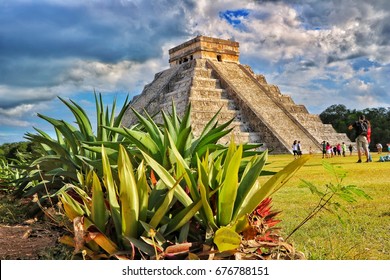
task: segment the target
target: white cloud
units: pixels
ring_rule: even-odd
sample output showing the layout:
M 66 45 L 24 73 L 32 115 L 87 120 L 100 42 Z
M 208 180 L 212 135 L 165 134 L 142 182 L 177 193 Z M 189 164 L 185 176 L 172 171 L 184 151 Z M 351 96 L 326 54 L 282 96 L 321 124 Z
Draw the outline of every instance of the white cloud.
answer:
M 32 104 L 24 104 L 17 106 L 8 110 L 6 110 L 2 108 L 0 108 L 0 115 L 2 115 L 12 117 L 19 117 L 25 115 L 26 113 L 29 114 L 33 111 L 34 107 Z
M 77 60 L 74 64 L 62 77 L 64 84 L 68 89 L 65 91 L 69 92 L 77 90 L 90 91 L 95 88 L 97 91 L 110 92 L 121 91 L 128 92 L 139 93 L 145 84 L 150 82 L 153 78 L 154 74 L 166 68 L 162 65 L 161 60 L 156 59 L 152 59 L 141 63 L 126 60 L 116 63 L 106 63 L 94 61 L 89 61 Z
M 0 125 L 8 126 L 19 127 L 28 127 L 32 125 L 32 123 L 24 120 L 16 119 L 12 117 L 2 117 L 0 121 Z

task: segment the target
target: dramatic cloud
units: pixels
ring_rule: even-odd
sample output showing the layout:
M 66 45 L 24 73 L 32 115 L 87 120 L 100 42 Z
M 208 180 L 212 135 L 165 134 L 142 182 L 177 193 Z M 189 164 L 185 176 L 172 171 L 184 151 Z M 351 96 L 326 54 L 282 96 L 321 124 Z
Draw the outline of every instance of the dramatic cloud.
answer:
M 385 107 L 390 106 L 389 82 L 390 66 L 390 1 L 337 0 L 327 1 L 314 0 L 244 1 L 227 0 L 215 1 L 168 0 L 154 1 L 130 0 L 93 1 L 57 0 L 7 0 L 0 3 L 0 142 L 21 141 L 25 130 L 31 131 L 33 125 L 41 125 L 34 115 L 38 112 L 60 118 L 67 115 L 56 97 L 71 98 L 83 104 L 90 102 L 94 89 L 108 97 L 140 94 L 145 84 L 151 82 L 155 73 L 168 68 L 168 49 L 198 35 L 204 35 L 236 40 L 240 43 L 241 63 L 250 65 L 257 73 L 264 74 L 269 83 L 277 84 L 283 93 L 291 95 L 296 103 L 302 103 L 313 113 L 319 113 L 331 104 L 345 104 L 348 108 Z

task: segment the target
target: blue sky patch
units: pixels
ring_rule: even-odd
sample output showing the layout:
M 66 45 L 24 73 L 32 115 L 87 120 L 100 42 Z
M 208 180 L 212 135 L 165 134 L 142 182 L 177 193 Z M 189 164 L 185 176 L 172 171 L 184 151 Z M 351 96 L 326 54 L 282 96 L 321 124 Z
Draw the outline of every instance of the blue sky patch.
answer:
M 369 71 L 370 68 L 375 68 L 380 66 L 380 64 L 378 62 L 372 61 L 367 58 L 362 57 L 362 58 L 355 59 L 352 64 L 353 69 L 357 71 L 359 70 L 368 71 Z
M 313 88 L 322 89 L 320 88 L 336 89 L 340 86 L 339 85 L 337 81 L 333 80 L 330 78 L 326 79 L 315 79 L 311 80 L 311 85 L 312 83 Z
M 243 19 L 247 18 L 249 14 L 249 10 L 245 9 L 241 9 L 237 10 L 228 10 L 219 13 L 220 18 L 224 19 L 230 24 L 235 27 L 241 24 L 242 19 Z

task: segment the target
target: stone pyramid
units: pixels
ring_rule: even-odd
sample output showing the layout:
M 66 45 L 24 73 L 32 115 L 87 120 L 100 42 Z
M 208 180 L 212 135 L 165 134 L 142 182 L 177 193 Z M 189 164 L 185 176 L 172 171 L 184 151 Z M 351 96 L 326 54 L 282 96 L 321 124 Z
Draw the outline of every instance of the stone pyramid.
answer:
M 323 124 L 318 115 L 309 114 L 305 106 L 295 104 L 290 96 L 281 94 L 277 86 L 268 84 L 264 76 L 255 74 L 249 66 L 239 64 L 239 43 L 233 41 L 201 36 L 195 38 L 169 50 L 170 58 L 170 68 L 156 74 L 153 81 L 144 87 L 143 92 L 131 100 L 131 106 L 139 112 L 146 110 L 150 115 L 154 115 L 161 111 L 170 112 L 173 99 L 178 113 L 182 115 L 188 104 L 191 103 L 192 111 L 191 119 L 193 132 L 197 136 L 208 122 L 220 108 L 219 123 L 225 122 L 234 117 L 232 125 L 235 142 L 248 143 L 264 143 L 263 147 L 274 153 L 291 153 L 291 147 L 294 140 L 300 140 L 302 147 L 303 153 L 308 153 L 310 149 L 315 153 L 321 153 L 321 142 L 326 141 L 333 145 L 339 143 L 351 143 L 346 134 L 336 132 L 330 124 Z M 129 109 L 125 114 L 123 125 L 127 127 L 136 122 L 133 112 Z M 227 143 L 231 136 L 221 139 L 221 143 Z

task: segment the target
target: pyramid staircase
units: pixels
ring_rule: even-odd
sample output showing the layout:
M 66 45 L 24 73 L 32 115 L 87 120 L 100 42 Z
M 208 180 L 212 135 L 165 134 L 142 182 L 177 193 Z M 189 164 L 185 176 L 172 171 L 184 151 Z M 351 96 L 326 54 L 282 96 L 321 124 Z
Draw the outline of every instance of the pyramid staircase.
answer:
M 186 105 L 191 102 L 191 112 L 192 128 L 195 136 L 199 136 L 201 132 L 209 120 L 220 110 L 218 117 L 218 123 L 223 123 L 228 121 L 234 119 L 230 126 L 236 142 L 245 143 L 260 143 L 261 139 L 260 132 L 253 132 L 248 125 L 243 113 L 231 97 L 227 94 L 226 90 L 221 88 L 219 79 L 213 76 L 213 71 L 206 66 L 207 59 L 198 59 L 191 62 L 191 67 L 182 72 L 171 84 L 172 91 L 166 93 L 165 98 L 166 102 L 161 104 L 161 108 L 166 111 L 171 109 L 171 100 L 173 99 L 175 103 L 182 113 Z M 231 135 L 227 135 L 219 141 L 222 143 L 227 143 L 231 140 Z
M 198 136 L 208 121 L 220 110 L 218 117 L 219 124 L 234 119 L 231 125 L 235 141 L 242 143 L 264 143 L 263 149 L 267 148 L 276 153 L 291 153 L 291 145 L 294 140 L 301 141 L 303 152 L 308 153 L 310 147 L 314 152 L 321 152 L 320 142 L 324 141 L 349 142 L 345 134 L 337 134 L 331 125 L 324 125 L 316 115 L 310 115 L 302 105 L 297 105 L 287 96 L 282 95 L 275 86 L 267 84 L 264 78 L 259 75 L 255 75 L 248 66 L 243 66 L 237 63 L 212 61 L 208 59 L 195 59 L 156 74 L 154 81 L 146 86 L 141 95 L 137 96 L 132 100 L 131 105 L 139 112 L 145 109 L 151 116 L 163 110 L 170 113 L 173 99 L 178 114 L 182 115 L 190 102 L 192 107 L 191 118 L 191 123 L 194 135 Z M 133 113 L 129 110 L 124 117 L 123 126 L 129 126 L 137 121 Z M 227 143 L 231 138 L 231 134 L 221 139 L 220 143 Z M 156 115 L 156 121 L 161 121 L 161 115 Z

